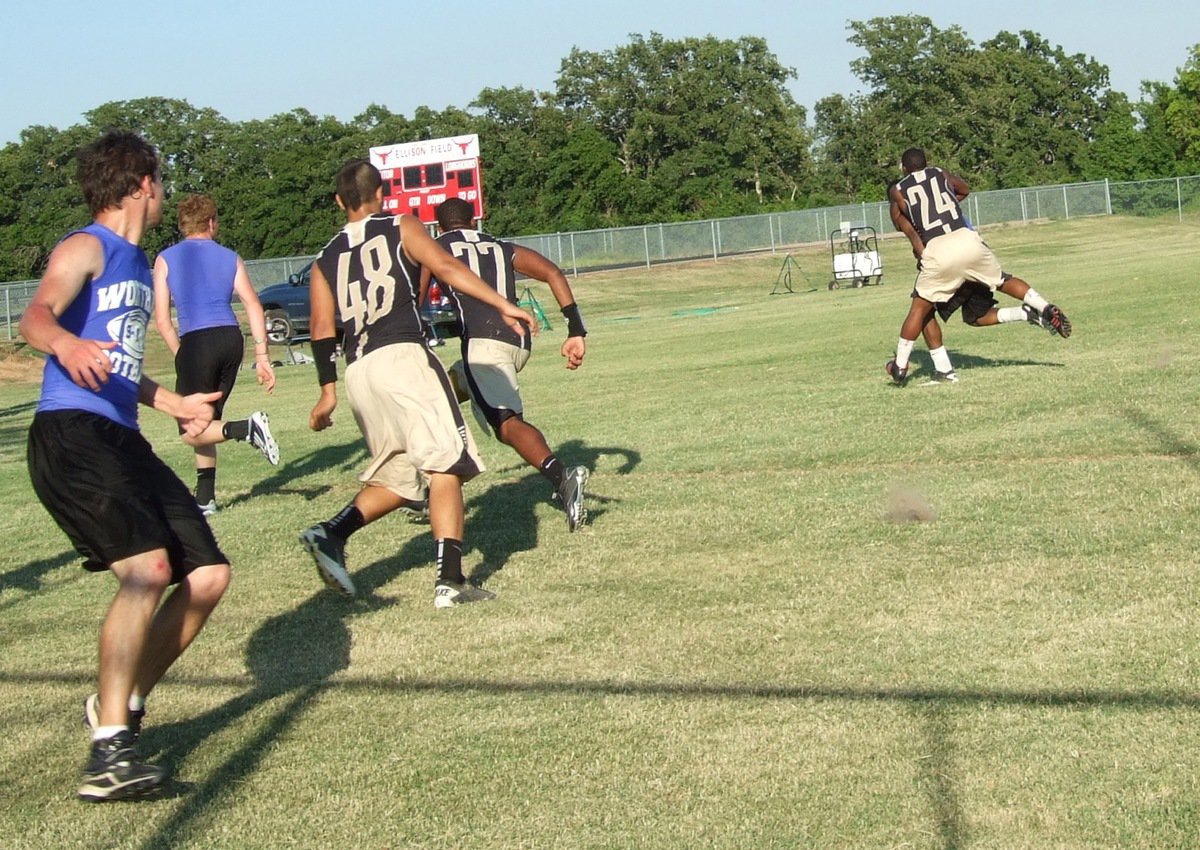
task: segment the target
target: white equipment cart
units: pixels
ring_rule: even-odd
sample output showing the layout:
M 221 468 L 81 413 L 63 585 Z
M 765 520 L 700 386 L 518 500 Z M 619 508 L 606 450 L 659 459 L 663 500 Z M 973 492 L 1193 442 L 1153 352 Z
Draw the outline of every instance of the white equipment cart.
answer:
M 873 227 L 863 224 L 853 224 L 849 222 L 841 222 L 841 227 L 830 234 L 830 245 L 833 267 L 833 277 L 827 287 L 832 290 L 847 286 L 858 288 L 871 283 L 882 284 L 883 271 L 877 244 L 877 234 Z

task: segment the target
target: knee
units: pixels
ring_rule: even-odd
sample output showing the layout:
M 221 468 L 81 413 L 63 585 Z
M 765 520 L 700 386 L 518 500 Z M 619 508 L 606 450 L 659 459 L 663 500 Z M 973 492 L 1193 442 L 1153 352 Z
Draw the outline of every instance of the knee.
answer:
M 193 599 L 202 604 L 213 606 L 220 600 L 230 584 L 232 574 L 229 564 L 216 564 L 202 567 L 191 572 L 186 579 L 190 593 Z
M 494 430 L 498 440 L 511 447 L 523 422 L 518 415 L 509 413 Z
M 161 594 L 170 585 L 172 578 L 172 567 L 165 551 L 158 551 L 135 557 L 127 562 L 124 568 L 117 572 L 121 586 L 126 589 Z

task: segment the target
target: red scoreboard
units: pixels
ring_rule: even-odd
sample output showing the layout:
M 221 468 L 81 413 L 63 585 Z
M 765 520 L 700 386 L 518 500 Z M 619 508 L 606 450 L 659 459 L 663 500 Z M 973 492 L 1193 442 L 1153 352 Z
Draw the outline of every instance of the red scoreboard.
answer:
M 457 197 L 472 204 L 476 218 L 483 219 L 484 213 L 478 134 L 380 146 L 370 148 L 370 161 L 380 170 L 383 180 L 384 211 L 394 214 L 408 213 L 415 215 L 425 224 L 435 224 L 435 208 L 448 198 Z

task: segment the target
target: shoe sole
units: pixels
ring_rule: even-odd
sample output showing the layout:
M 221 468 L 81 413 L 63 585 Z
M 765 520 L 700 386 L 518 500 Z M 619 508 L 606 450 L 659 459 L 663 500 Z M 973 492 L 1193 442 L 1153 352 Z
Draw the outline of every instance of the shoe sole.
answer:
M 572 515 L 572 506 L 564 503 L 564 507 L 567 517 L 569 532 L 573 532 L 583 525 L 587 517 L 586 505 L 584 501 L 585 493 L 585 486 L 589 477 L 589 471 L 583 467 L 576 467 L 572 470 L 576 483 L 576 496 L 575 500 L 578 509 L 576 515 Z
M 1047 330 L 1052 334 L 1056 334 L 1065 339 L 1071 335 L 1072 327 L 1070 322 L 1062 311 L 1056 307 L 1052 307 L 1050 319 L 1047 326 Z M 1055 321 L 1057 318 L 1057 326 Z
M 162 792 L 166 774 L 160 774 L 156 776 L 147 776 L 121 784 L 104 787 L 93 786 L 86 782 L 79 788 L 78 795 L 82 801 L 96 803 L 143 798 Z
M 495 599 L 495 594 L 480 588 L 472 588 L 468 590 L 461 591 L 453 596 L 438 594 L 435 589 L 434 608 L 441 610 L 479 602 L 491 601 Z
M 261 413 L 256 420 L 260 423 L 261 443 L 253 439 L 254 427 L 254 422 L 251 423 L 251 436 L 250 443 L 265 456 L 270 464 L 277 466 L 280 461 L 278 445 L 274 439 L 269 427 L 269 416 L 265 413 Z
M 299 540 L 313 558 L 319 575 L 324 583 L 329 587 L 350 596 L 355 595 L 356 589 L 347 571 L 343 568 L 329 561 L 319 548 L 319 543 L 306 533 L 301 533 Z

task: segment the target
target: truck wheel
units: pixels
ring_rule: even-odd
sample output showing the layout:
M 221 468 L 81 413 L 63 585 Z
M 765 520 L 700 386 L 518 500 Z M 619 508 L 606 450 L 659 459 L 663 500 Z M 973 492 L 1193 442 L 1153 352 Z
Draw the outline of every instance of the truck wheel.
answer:
M 282 310 L 269 310 L 264 313 L 267 337 L 271 343 L 280 344 L 286 343 L 293 335 L 293 329 L 291 321 L 286 312 Z

